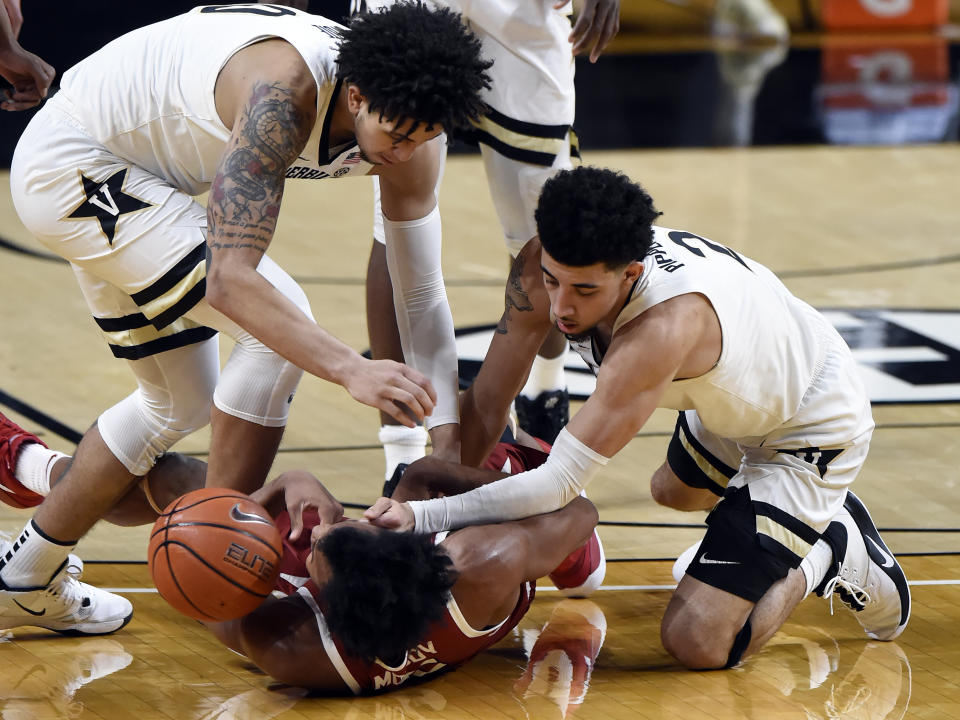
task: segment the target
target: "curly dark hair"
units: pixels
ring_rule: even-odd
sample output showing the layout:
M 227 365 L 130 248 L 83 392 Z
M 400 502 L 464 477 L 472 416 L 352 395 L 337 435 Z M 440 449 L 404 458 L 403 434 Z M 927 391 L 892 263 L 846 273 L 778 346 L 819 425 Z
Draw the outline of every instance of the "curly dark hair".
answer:
M 441 127 L 447 131 L 467 126 L 487 110 L 480 96 L 481 91 L 490 86 L 490 78 L 486 71 L 493 63 L 482 58 L 480 40 L 462 24 L 459 14 L 446 8 L 431 10 L 421 3 L 403 1 L 377 11 L 358 14 L 352 20 L 339 49 L 337 76 L 358 86 L 369 102 L 370 112 L 379 111 L 382 120 L 411 119 L 430 127 Z
M 347 652 L 367 662 L 380 658 L 393 664 L 423 638 L 430 624 L 441 617 L 457 575 L 448 554 L 428 536 L 382 530 L 372 531 L 346 526 L 330 531 L 318 541 L 316 548 L 323 553 L 332 570 L 332 578 L 321 588 L 329 609 L 326 616 L 330 630 L 340 640 Z
M 649 250 L 653 239 L 653 222 L 661 214 L 653 205 L 653 200 L 645 190 L 622 173 L 607 169 L 585 166 L 560 172 L 544 184 L 535 213 L 536 224 L 542 247 L 556 261 L 565 265 L 581 267 L 601 262 L 609 269 L 619 268 L 634 260 L 642 260 Z

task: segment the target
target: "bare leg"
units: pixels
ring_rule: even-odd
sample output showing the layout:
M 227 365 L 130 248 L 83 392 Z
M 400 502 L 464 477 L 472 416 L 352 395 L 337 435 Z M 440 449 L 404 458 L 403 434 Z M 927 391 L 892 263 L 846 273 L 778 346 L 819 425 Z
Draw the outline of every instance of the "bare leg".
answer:
M 137 480 L 113 454 L 105 444 L 95 424 L 85 433 L 68 467 L 56 485 L 38 508 L 34 517 L 35 524 L 56 541 L 73 542 L 80 538 L 124 495 Z
M 661 639 L 668 652 L 682 664 L 691 669 L 718 669 L 726 666 L 735 639 L 749 619 L 751 629 L 751 639 L 741 659 L 757 651 L 773 636 L 804 596 L 805 582 L 800 570 L 791 570 L 786 577 L 774 584 L 756 604 L 727 592 L 708 585 L 688 575 L 684 576 L 667 607 L 661 626 Z
M 143 481 L 135 484 L 123 498 L 104 516 L 104 520 L 120 526 L 136 526 L 154 523 L 158 515 L 146 496 L 143 486 L 144 482 L 149 484 L 150 493 L 157 506 L 162 509 L 187 492 L 204 487 L 207 464 L 201 460 L 177 453 L 168 453 L 161 456 Z
M 211 447 L 205 484 L 209 487 L 227 487 L 247 493 L 254 492 L 264 484 L 274 461 L 285 427 L 266 427 L 226 414 L 214 406 L 211 412 Z

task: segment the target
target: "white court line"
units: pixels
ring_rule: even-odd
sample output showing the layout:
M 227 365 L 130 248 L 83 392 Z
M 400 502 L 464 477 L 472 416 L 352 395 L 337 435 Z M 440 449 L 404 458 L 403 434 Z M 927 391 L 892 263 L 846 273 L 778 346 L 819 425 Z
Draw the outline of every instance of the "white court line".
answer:
M 596 591 L 659 591 L 676 589 L 677 585 L 602 585 Z M 908 581 L 909 586 L 948 585 L 960 585 L 960 579 L 945 579 L 943 580 L 924 580 Z M 108 592 L 123 594 L 142 593 L 157 593 L 156 588 L 100 588 Z M 558 588 L 551 586 L 537 586 L 537 592 L 557 592 Z

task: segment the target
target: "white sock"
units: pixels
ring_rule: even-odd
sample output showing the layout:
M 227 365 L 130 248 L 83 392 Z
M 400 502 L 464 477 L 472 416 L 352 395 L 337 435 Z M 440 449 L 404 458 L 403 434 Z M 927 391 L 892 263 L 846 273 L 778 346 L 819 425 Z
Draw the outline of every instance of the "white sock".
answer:
M 534 399 L 542 393 L 559 390 L 566 388 L 564 369 L 566 354 L 566 347 L 556 358 L 545 358 L 538 355 L 535 358 L 525 385 L 521 390 L 521 394 L 530 399 Z
M 805 577 L 806 583 L 805 597 L 811 594 L 821 582 L 834 563 L 832 548 L 821 538 L 802 561 L 799 567 Z
M 47 586 L 66 560 L 68 555 L 76 547 L 76 541 L 64 543 L 52 540 L 43 535 L 31 519 L 13 543 L 9 551 L 0 558 L 0 584 L 14 590 L 24 590 L 41 589 Z
M 699 540 L 684 551 L 676 560 L 672 568 L 672 574 L 675 581 L 679 584 L 700 547 L 702 540 Z
M 378 437 L 384 449 L 385 457 L 385 479 L 390 480 L 398 464 L 403 463 L 409 464 L 425 456 L 426 452 L 426 444 L 429 436 L 425 428 L 419 425 L 413 428 L 399 425 L 385 425 L 380 428 Z
M 15 476 L 17 480 L 27 488 L 45 497 L 50 491 L 50 478 L 53 467 L 60 458 L 68 457 L 68 455 L 45 447 L 38 443 L 31 443 L 21 446 L 16 461 Z

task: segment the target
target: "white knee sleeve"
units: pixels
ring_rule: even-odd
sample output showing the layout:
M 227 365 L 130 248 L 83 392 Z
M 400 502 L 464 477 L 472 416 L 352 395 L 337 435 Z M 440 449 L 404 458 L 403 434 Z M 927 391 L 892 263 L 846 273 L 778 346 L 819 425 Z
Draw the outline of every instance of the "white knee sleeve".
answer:
M 187 314 L 190 318 L 222 332 L 235 340 L 236 345 L 223 370 L 213 398 L 215 406 L 223 412 L 262 426 L 280 427 L 286 424 L 292 399 L 303 371 L 266 346 L 231 320 L 209 306 L 204 299 Z M 308 299 L 302 289 L 287 273 L 268 257 L 264 256 L 258 266 L 258 272 L 308 317 L 313 318 Z
M 256 344 L 241 344 L 239 340 L 224 368 L 214 394 L 214 402 L 217 408 L 223 412 L 259 425 L 269 427 L 282 427 L 286 425 L 292 399 L 304 371 L 262 345 Z
M 137 476 L 145 475 L 154 464 L 157 457 L 168 450 L 179 440 L 209 423 L 212 394 L 217 381 L 219 358 L 217 337 L 203 342 L 165 352 L 128 363 L 138 378 L 138 389 L 103 413 L 98 420 L 98 428 L 107 446 L 131 473 Z

